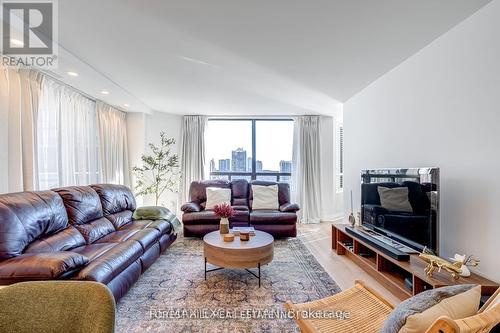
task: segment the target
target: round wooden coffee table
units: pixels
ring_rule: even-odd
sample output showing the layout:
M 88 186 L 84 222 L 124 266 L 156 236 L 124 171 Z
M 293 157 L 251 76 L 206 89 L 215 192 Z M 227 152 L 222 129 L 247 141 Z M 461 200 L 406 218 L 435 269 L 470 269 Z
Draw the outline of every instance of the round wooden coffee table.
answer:
M 273 260 L 274 246 L 274 240 L 273 236 L 265 232 L 255 230 L 255 236 L 250 236 L 250 241 L 242 241 L 236 236 L 234 241 L 230 242 L 224 242 L 223 237 L 218 230 L 206 234 L 203 239 L 204 243 L 205 271 L 205 281 L 208 272 L 226 268 L 233 269 L 244 269 L 259 279 L 259 288 L 261 283 L 261 266 L 269 263 Z M 207 263 L 208 263 L 219 267 L 207 270 Z M 251 271 L 250 268 L 258 268 L 258 275 Z

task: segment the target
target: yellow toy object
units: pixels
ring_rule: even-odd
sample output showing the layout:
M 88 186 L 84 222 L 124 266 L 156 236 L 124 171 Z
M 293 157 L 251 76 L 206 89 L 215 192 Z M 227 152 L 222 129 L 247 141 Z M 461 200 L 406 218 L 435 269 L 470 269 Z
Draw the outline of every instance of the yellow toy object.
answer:
M 432 277 L 433 273 L 437 268 L 439 273 L 443 269 L 449 273 L 450 273 L 454 280 L 458 280 L 462 271 L 462 267 L 463 263 L 459 262 L 451 263 L 446 260 L 434 255 L 431 251 L 426 248 L 424 248 L 423 252 L 419 254 L 419 257 L 423 259 L 428 264 L 424 270 L 428 277 Z
M 468 256 L 464 255 L 454 254 L 454 258 L 450 258 L 454 263 L 458 262 L 462 263 L 460 276 L 465 277 L 469 277 L 471 274 L 469 267 L 475 267 L 479 265 L 480 261 L 480 260 L 475 258 L 471 255 Z

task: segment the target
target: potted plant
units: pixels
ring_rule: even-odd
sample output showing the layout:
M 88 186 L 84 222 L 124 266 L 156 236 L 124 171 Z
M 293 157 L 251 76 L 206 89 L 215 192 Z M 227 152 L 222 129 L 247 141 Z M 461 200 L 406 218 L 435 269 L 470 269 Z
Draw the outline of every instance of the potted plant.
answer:
M 229 204 L 225 203 L 224 204 L 216 205 L 214 208 L 214 213 L 221 218 L 220 221 L 220 233 L 223 234 L 228 234 L 229 232 L 229 221 L 228 219 L 235 216 L 235 211 Z
M 165 132 L 160 132 L 160 145 L 158 146 L 152 143 L 148 144 L 152 154 L 144 154 L 140 157 L 143 163 L 142 167 L 135 166 L 132 170 L 137 180 L 135 188 L 137 195 L 154 195 L 155 201 L 155 205 L 158 206 L 160 198 L 165 191 L 169 191 L 174 193 L 178 192 L 180 179 L 181 175 L 179 169 L 179 156 L 171 151 L 172 147 L 175 143 L 175 139 L 167 137 Z

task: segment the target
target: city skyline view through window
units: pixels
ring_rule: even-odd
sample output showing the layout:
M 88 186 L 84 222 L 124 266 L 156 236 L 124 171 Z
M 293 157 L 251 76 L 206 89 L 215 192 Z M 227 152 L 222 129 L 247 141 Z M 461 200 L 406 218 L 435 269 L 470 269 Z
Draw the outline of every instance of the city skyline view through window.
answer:
M 281 120 L 254 120 L 248 119 L 232 120 L 210 120 L 208 123 L 206 139 L 206 153 L 211 179 L 230 179 L 243 178 L 248 180 L 252 179 L 290 181 L 292 161 L 293 129 L 293 121 L 287 119 Z M 268 172 L 273 175 L 261 175 Z M 256 157 L 254 162 L 253 153 Z M 253 138 L 253 131 L 256 132 Z

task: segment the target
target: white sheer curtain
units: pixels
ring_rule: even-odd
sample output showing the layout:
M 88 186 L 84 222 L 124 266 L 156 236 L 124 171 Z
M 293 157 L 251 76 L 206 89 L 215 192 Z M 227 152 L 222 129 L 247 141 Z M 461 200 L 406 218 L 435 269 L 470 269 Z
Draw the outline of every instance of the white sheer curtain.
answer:
M 0 157 L 0 192 L 15 192 L 35 189 L 38 182 L 37 177 L 36 137 L 39 99 L 43 78 L 37 71 L 21 69 L 6 68 L 0 65 L 0 118 L 1 126 L 0 143 L 2 147 Z
M 39 189 L 47 189 L 60 186 L 92 184 L 99 181 L 98 133 L 95 102 L 85 97 L 73 89 L 46 77 L 43 81 L 39 108 L 38 121 L 37 145 L 39 178 Z
M 294 202 L 298 203 L 301 209 L 298 213 L 301 223 L 319 223 L 322 209 L 321 204 L 321 182 L 320 129 L 320 116 L 303 116 L 294 118 L 293 162 L 292 165 L 292 194 Z
M 107 183 L 130 185 L 130 173 L 128 161 L 126 114 L 98 100 L 97 105 L 97 121 L 99 134 L 100 166 L 100 182 Z
M 184 116 L 182 124 L 181 143 L 181 166 L 182 177 L 180 193 L 182 202 L 188 201 L 189 187 L 192 181 L 204 179 L 205 167 L 205 133 L 207 122 L 207 118 L 203 116 Z

